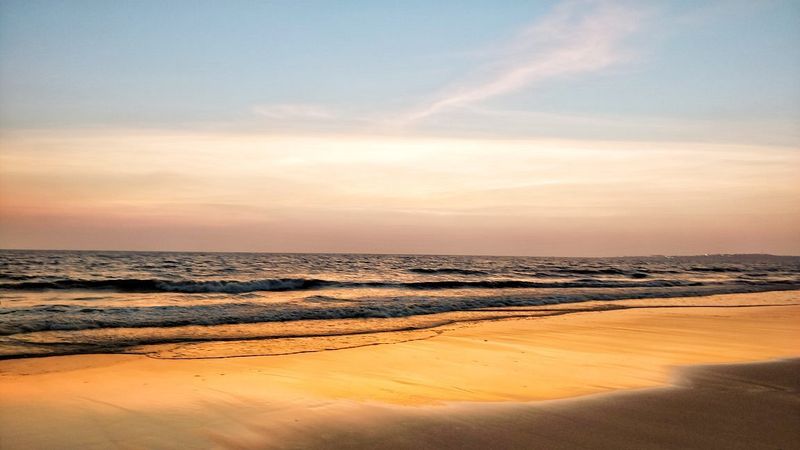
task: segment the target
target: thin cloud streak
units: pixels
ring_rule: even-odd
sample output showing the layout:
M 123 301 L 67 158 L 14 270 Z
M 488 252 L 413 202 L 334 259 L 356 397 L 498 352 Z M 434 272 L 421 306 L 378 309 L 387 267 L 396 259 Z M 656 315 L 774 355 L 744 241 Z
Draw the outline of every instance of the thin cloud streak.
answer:
M 602 70 L 629 59 L 630 54 L 623 46 L 624 41 L 637 31 L 644 16 L 642 11 L 617 4 L 602 2 L 569 1 L 557 6 L 551 14 L 518 34 L 516 38 L 495 52 L 495 61 L 475 72 L 486 74 L 472 81 L 464 81 L 430 104 L 406 117 L 405 122 L 413 122 L 453 108 L 461 107 L 494 97 L 513 92 L 547 80 Z

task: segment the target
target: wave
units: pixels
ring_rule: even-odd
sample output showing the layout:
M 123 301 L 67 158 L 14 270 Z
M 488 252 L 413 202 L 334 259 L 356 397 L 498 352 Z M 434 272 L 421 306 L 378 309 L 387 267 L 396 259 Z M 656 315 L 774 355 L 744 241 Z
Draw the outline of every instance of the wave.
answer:
M 732 267 L 717 267 L 714 266 L 710 267 L 692 267 L 687 270 L 694 272 L 709 272 L 716 273 L 737 272 L 742 272 L 743 270 L 742 268 Z
M 88 307 L 84 305 L 57 304 L 23 308 L 0 308 L 4 318 L 0 323 L 0 336 L 45 331 L 74 331 L 94 329 L 133 328 L 167 328 L 198 325 L 203 326 L 246 324 L 306 320 L 322 320 L 408 317 L 458 311 L 468 311 L 485 308 L 573 303 L 595 300 L 619 300 L 635 298 L 662 298 L 799 289 L 800 285 L 790 284 L 748 285 L 740 285 L 622 289 L 618 290 L 592 289 L 573 291 L 529 293 L 502 293 L 486 295 L 459 295 L 435 297 L 411 294 L 399 296 L 373 297 L 354 300 L 312 296 L 302 301 L 287 303 L 271 303 L 240 301 L 218 304 L 203 304 L 144 306 Z
M 269 279 L 244 281 L 232 280 L 207 280 L 199 281 L 189 280 L 175 281 L 152 279 L 109 279 L 97 280 L 65 279 L 50 281 L 37 281 L 0 284 L 0 289 L 7 290 L 30 290 L 34 291 L 49 290 L 109 290 L 118 292 L 141 293 L 173 292 L 184 293 L 242 293 L 262 291 L 282 291 L 315 289 L 337 284 L 336 282 L 314 279 L 296 279 L 284 278 L 282 279 Z
M 488 275 L 488 272 L 480 270 L 469 269 L 453 268 L 426 268 L 422 267 L 420 268 L 412 268 L 408 269 L 408 272 L 422 274 L 447 274 L 470 275 Z
M 683 280 L 659 280 L 633 281 L 599 280 L 590 278 L 561 282 L 540 282 L 510 279 L 417 281 L 413 282 L 369 281 L 357 282 L 299 278 L 282 278 L 277 279 L 245 280 L 187 280 L 175 281 L 152 279 L 115 279 L 95 280 L 65 279 L 50 281 L 33 281 L 0 284 L 0 290 L 42 291 L 47 290 L 95 290 L 131 293 L 147 293 L 170 292 L 191 294 L 196 293 L 220 293 L 235 294 L 266 291 L 296 291 L 329 288 L 389 288 L 431 290 L 454 289 L 507 289 L 530 288 L 600 288 L 604 287 L 613 288 L 687 286 L 701 286 L 702 282 Z
M 573 274 L 586 275 L 625 275 L 626 273 L 624 270 L 616 268 L 595 268 L 597 269 L 589 268 L 557 268 L 552 270 L 559 273 Z
M 603 268 L 599 269 L 581 268 L 551 268 L 547 271 L 543 271 L 537 268 L 526 268 L 514 270 L 515 273 L 525 276 L 548 278 L 560 278 L 580 275 L 619 276 L 638 279 L 650 277 L 652 273 L 673 274 L 680 274 L 680 271 L 660 271 L 649 269 L 641 269 L 625 270 L 614 268 Z
M 467 289 L 471 288 L 492 289 L 537 288 L 627 288 L 650 287 L 691 286 L 701 286 L 705 283 L 695 281 L 683 280 L 654 280 L 637 282 L 620 280 L 601 280 L 589 278 L 585 278 L 574 281 L 554 282 L 538 282 L 522 280 L 491 280 L 469 281 L 452 280 L 399 283 L 391 286 L 403 287 L 414 289 Z
M 17 281 L 36 279 L 37 277 L 33 275 L 12 274 L 6 273 L 0 273 L 0 279 L 3 279 Z

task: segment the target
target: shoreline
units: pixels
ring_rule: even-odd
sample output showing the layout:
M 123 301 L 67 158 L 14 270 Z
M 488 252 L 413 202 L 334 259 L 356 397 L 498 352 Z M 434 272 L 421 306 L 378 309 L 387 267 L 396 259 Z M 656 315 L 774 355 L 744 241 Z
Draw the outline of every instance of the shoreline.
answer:
M 688 296 L 651 296 L 631 298 L 614 298 L 507 306 L 494 306 L 403 316 L 318 319 L 303 319 L 231 324 L 170 326 L 164 327 L 116 327 L 79 330 L 86 344 L 64 342 L 55 347 L 47 344 L 48 340 L 61 341 L 61 333 L 75 331 L 68 329 L 43 330 L 0 336 L 0 360 L 87 355 L 139 354 L 163 359 L 205 359 L 266 356 L 279 356 L 398 343 L 430 338 L 454 327 L 476 323 L 500 320 L 536 318 L 577 313 L 590 313 L 614 310 L 693 307 L 709 308 L 800 305 L 800 301 L 772 303 L 756 302 L 741 302 L 737 299 L 749 294 L 749 299 L 758 299 L 758 295 L 791 291 L 800 292 L 796 287 L 783 286 L 772 290 L 725 293 L 705 293 Z M 405 334 L 421 335 L 425 337 L 397 338 Z M 21 346 L 28 348 L 27 353 L 19 353 Z M 116 334 L 107 342 L 109 332 Z M 121 339 L 120 330 L 127 336 Z
M 362 438 L 389 432 L 397 444 L 382 448 L 404 448 L 397 442 L 413 430 L 386 429 L 377 419 L 384 416 L 417 422 L 421 434 L 411 439 L 418 448 L 439 439 L 430 424 L 469 426 L 470 419 L 449 412 L 438 418 L 429 415 L 444 408 L 466 409 L 470 415 L 489 404 L 504 408 L 524 403 L 540 416 L 552 401 L 609 403 L 611 396 L 669 388 L 675 367 L 795 358 L 800 355 L 800 290 L 763 293 L 703 297 L 698 306 L 698 298 L 663 299 L 672 304 L 666 308 L 621 308 L 448 325 L 430 339 L 279 356 L 259 356 L 223 359 L 160 359 L 138 355 L 82 355 L 0 360 L 0 435 L 4 448 L 50 448 L 126 446 L 156 448 L 174 447 L 176 442 L 187 448 L 275 448 L 332 447 L 316 438 L 347 435 L 355 426 Z M 499 428 L 516 420 L 509 409 L 493 417 Z M 630 306 L 651 304 L 658 299 L 624 300 Z M 483 434 L 500 439 L 499 431 L 485 428 Z M 551 310 L 575 305 L 547 305 Z M 414 411 L 412 421 L 401 410 Z M 723 302 L 732 307 L 708 307 Z M 732 412 L 719 411 L 720 418 Z

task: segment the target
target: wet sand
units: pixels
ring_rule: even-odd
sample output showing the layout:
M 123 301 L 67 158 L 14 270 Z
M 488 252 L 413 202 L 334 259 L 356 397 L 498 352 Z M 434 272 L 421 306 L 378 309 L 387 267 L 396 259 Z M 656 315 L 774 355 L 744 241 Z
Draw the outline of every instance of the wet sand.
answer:
M 278 434 L 266 427 L 252 426 L 248 437 L 220 439 L 220 443 L 233 448 L 268 448 L 272 446 L 297 449 L 312 448 L 343 449 L 359 448 L 368 449 L 484 449 L 493 448 L 516 449 L 623 449 L 714 449 L 787 449 L 800 447 L 800 359 L 736 365 L 693 366 L 676 372 L 680 377 L 673 386 L 580 397 L 575 399 L 519 403 L 474 403 L 422 408 L 390 408 L 364 404 L 336 417 L 322 417 L 306 425 L 315 432 Z
M 0 361 L 0 447 L 7 448 L 577 448 L 798 448 L 800 444 L 796 424 L 800 422 L 800 363 L 786 360 L 800 355 L 800 291 L 677 299 L 655 299 L 611 302 L 616 305 L 666 306 L 661 308 L 622 309 L 456 324 L 436 329 L 434 334 L 414 337 L 416 332 L 402 333 L 390 344 L 277 356 L 221 359 L 160 359 L 138 355 L 86 355 Z M 765 362 L 752 365 L 689 367 L 695 365 Z

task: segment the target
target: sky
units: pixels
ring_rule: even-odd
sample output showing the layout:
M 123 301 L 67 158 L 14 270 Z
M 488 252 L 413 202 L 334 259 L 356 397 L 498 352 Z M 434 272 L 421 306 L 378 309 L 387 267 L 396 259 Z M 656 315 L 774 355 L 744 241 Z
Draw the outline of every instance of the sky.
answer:
M 800 254 L 800 4 L 796 1 L 416 1 L 182 1 L 4 0 L 0 5 L 0 248 L 471 254 L 565 256 L 731 253 Z

